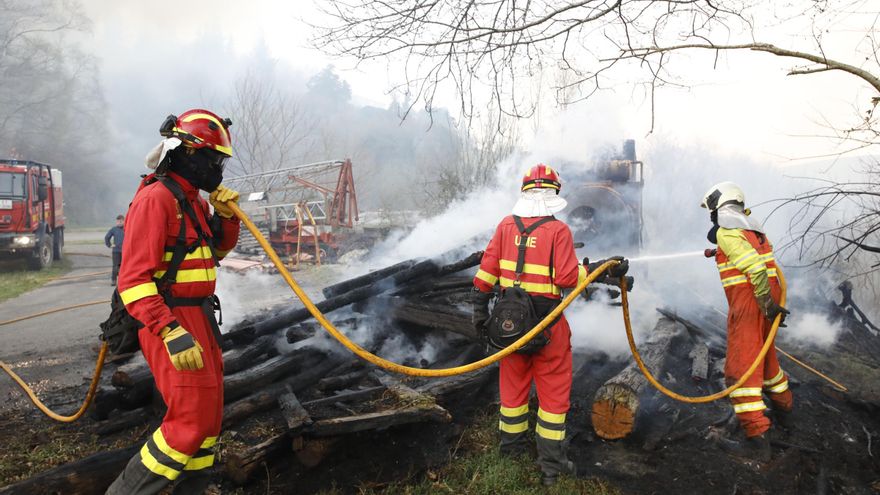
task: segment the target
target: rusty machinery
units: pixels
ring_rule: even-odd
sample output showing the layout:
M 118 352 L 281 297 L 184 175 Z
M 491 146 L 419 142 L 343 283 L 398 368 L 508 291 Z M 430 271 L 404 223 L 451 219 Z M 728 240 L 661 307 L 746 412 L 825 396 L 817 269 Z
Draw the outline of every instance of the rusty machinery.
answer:
M 357 197 L 350 159 L 317 162 L 234 177 L 223 182 L 231 187 L 239 189 L 242 194 L 241 208 L 255 219 L 256 223 L 275 249 L 293 258 L 295 264 L 304 259 L 320 263 L 322 259 L 333 259 L 352 230 L 358 218 Z M 243 232 L 237 250 L 244 253 L 259 250 L 256 240 L 249 233 Z
M 586 243 L 592 253 L 619 252 L 630 255 L 639 252 L 643 242 L 643 190 L 644 186 L 643 163 L 636 159 L 635 140 L 625 140 L 621 152 L 604 157 L 588 171 L 566 180 L 566 198 L 569 203 L 564 220 L 570 225 L 575 241 Z

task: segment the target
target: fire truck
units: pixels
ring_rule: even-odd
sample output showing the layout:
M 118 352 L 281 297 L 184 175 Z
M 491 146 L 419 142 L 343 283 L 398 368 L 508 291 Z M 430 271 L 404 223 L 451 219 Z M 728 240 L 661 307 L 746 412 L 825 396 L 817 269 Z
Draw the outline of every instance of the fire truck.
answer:
M 351 159 L 316 162 L 238 176 L 226 179 L 223 183 L 241 191 L 241 208 L 248 214 L 278 252 L 288 256 L 297 264 L 301 261 L 308 261 L 320 264 L 322 260 L 334 260 L 345 241 L 351 238 L 355 224 L 358 220 L 358 208 Z M 245 228 L 235 249 L 240 252 L 258 254 L 260 250 L 255 240 Z
M 54 260 L 61 260 L 63 251 L 65 218 L 63 211 L 62 182 L 62 172 L 48 165 L 32 161 L 7 159 L 0 161 L 0 258 L 16 258 L 25 260 L 30 269 L 37 270 L 49 267 Z

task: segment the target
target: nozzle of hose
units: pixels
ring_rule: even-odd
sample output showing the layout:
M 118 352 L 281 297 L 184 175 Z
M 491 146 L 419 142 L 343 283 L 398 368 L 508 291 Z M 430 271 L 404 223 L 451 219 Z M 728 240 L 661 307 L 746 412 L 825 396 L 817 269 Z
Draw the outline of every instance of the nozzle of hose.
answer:
M 716 256 L 717 250 L 717 249 L 712 248 L 708 248 L 704 250 L 704 256 L 707 258 L 711 258 Z

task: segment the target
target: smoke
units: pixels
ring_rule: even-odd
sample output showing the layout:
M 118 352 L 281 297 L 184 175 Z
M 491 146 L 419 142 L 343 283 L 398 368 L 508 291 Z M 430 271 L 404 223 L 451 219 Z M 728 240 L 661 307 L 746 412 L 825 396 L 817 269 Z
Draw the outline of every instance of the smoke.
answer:
M 747 203 L 758 220 L 765 221 L 774 207 L 772 200 L 796 194 L 812 184 L 810 180 L 789 178 L 769 163 L 732 152 L 721 152 L 701 143 L 679 144 L 672 138 L 656 135 L 636 142 L 638 158 L 645 163 L 644 212 L 644 247 L 638 254 L 642 257 L 692 251 L 713 247 L 705 237 L 711 225 L 707 211 L 699 206 L 703 195 L 712 185 L 724 181 L 736 181 L 745 190 Z M 508 214 L 518 195 L 519 179 L 526 168 L 540 162 L 565 164 L 557 167 L 563 179 L 563 196 L 577 184 L 577 180 L 610 149 L 617 150 L 625 135 L 621 125 L 608 118 L 595 118 L 602 111 L 569 111 L 539 130 L 533 142 L 533 149 L 510 157 L 497 164 L 495 180 L 461 200 L 451 203 L 446 210 L 419 223 L 411 232 L 397 234 L 373 251 L 370 263 L 381 266 L 416 257 L 429 257 L 459 246 L 482 250 L 498 222 Z M 727 313 L 727 304 L 714 259 L 692 256 L 674 259 L 633 261 L 630 271 L 637 281 L 630 295 L 631 314 L 637 341 L 649 332 L 660 318 L 655 308 L 710 308 L 722 315 Z M 577 301 L 566 312 L 573 334 L 572 342 L 576 348 L 601 350 L 615 356 L 628 351 L 620 308 L 609 305 L 606 298 L 588 302 Z M 795 317 L 786 333 L 796 339 L 832 343 L 838 332 L 811 310 L 820 298 L 817 293 L 791 300 L 789 307 Z M 777 248 L 776 256 L 783 268 L 788 260 L 795 262 L 791 254 L 778 249 L 788 233 L 794 212 L 782 209 L 764 223 L 767 235 Z M 815 273 L 798 270 L 787 270 L 789 289 L 823 283 L 832 288 L 837 284 L 832 276 L 819 283 Z M 593 260 L 617 254 L 633 256 L 637 253 L 620 250 L 597 251 L 589 243 L 577 251 L 578 257 L 588 256 Z M 601 232 L 605 236 L 612 236 L 612 244 L 625 245 L 624 238 L 613 239 L 617 232 Z
M 812 347 L 819 347 L 826 348 L 835 343 L 843 327 L 840 321 L 833 321 L 825 314 L 807 311 L 809 312 L 794 313 L 786 319 L 786 327 L 779 330 L 780 338 L 787 342 L 794 342 Z

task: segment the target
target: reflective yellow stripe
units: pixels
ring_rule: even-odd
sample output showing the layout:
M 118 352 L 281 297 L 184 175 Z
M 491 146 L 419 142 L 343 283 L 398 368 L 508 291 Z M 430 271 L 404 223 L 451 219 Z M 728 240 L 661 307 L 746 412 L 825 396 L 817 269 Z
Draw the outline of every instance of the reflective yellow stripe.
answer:
M 739 275 L 737 276 L 725 278 L 721 280 L 723 288 L 724 287 L 741 284 L 748 283 L 748 281 L 745 275 Z
M 735 413 L 742 413 L 746 412 L 759 411 L 767 408 L 763 401 L 758 402 L 753 402 L 737 404 L 734 404 Z
M 565 431 L 552 430 L 545 428 L 538 424 L 536 427 L 536 434 L 543 438 L 553 440 L 560 441 L 564 440 L 565 436 Z
M 771 251 L 760 256 L 760 261 L 765 263 L 773 261 L 775 261 L 774 253 Z
M 184 465 L 190 460 L 190 456 L 177 451 L 168 445 L 163 436 L 160 429 L 157 429 L 154 433 L 152 437 L 158 448 L 165 454 L 182 465 Z
M 768 392 L 773 393 L 781 393 L 789 389 L 789 384 L 787 380 L 786 380 L 781 383 L 772 387 L 768 388 Z
M 528 421 L 523 422 L 515 424 L 508 424 L 502 421 L 499 421 L 499 429 L 504 432 L 516 434 L 517 433 L 522 433 L 528 429 Z
M 760 255 L 753 249 L 746 252 L 734 259 L 730 262 L 738 269 L 742 270 L 745 268 L 750 266 L 757 261 Z
M 547 412 L 539 408 L 538 412 L 538 416 L 540 419 L 549 423 L 564 424 L 566 417 L 566 413 L 559 414 Z
M 185 465 L 184 470 L 189 471 L 199 470 L 209 468 L 214 464 L 214 460 L 215 456 L 211 454 L 212 455 L 189 459 L 191 460 Z
M 176 282 L 180 283 L 203 282 L 213 281 L 216 280 L 216 271 L 214 267 L 206 269 L 200 269 L 178 270 L 176 277 Z M 163 269 L 155 272 L 154 277 L 158 279 L 166 273 Z
M 491 274 L 481 269 L 480 268 L 476 274 L 476 278 L 482 280 L 490 285 L 495 285 L 498 280 L 498 277 Z
M 152 472 L 173 481 L 179 476 L 180 472 L 176 470 L 163 465 L 158 462 L 149 451 L 147 445 L 145 444 L 140 451 L 141 461 L 146 468 Z
M 218 437 L 214 436 L 210 437 L 207 437 L 201 445 L 200 448 L 209 448 L 214 446 L 217 442 Z
M 762 388 L 758 387 L 754 387 L 752 388 L 741 388 L 737 389 L 730 393 L 730 397 L 762 397 Z
M 534 264 L 524 263 L 523 273 L 529 274 L 549 276 L 550 274 L 550 270 L 549 266 Z M 507 270 L 515 272 L 517 263 L 515 261 L 505 260 L 501 259 L 499 262 L 501 269 Z
M 770 379 L 763 382 L 763 385 L 767 386 L 771 386 L 776 384 L 783 380 L 784 376 L 784 373 L 781 367 L 777 375 Z
M 120 297 L 123 303 L 126 305 L 149 296 L 158 295 L 157 287 L 154 282 L 149 282 L 147 283 L 140 284 L 125 290 L 120 293 Z
M 722 271 L 730 269 L 734 269 L 736 268 L 733 264 L 729 262 L 724 262 L 726 263 L 720 263 L 717 265 L 719 270 Z
M 500 411 L 502 415 L 509 417 L 516 417 L 528 413 L 529 408 L 527 404 L 521 406 L 514 408 L 509 408 L 502 406 L 500 407 Z
M 536 293 L 548 293 L 558 295 L 560 292 L 559 288 L 552 284 L 543 284 L 528 282 L 521 282 L 520 285 L 525 291 Z M 512 287 L 514 280 L 502 276 L 499 280 L 502 287 Z
M 200 113 L 196 113 L 186 117 L 180 122 L 189 122 L 198 119 L 206 119 L 215 123 L 228 138 L 229 134 L 225 126 L 214 117 L 208 114 Z M 232 148 L 214 144 L 216 150 L 227 155 L 232 156 Z M 195 136 L 203 140 L 205 139 L 200 136 Z M 175 128 L 181 132 L 187 132 L 182 130 Z
M 777 269 L 773 268 L 771 268 L 767 270 L 767 276 L 772 278 L 773 277 L 777 277 Z
M 212 259 L 211 249 L 207 246 L 201 246 L 195 250 L 191 253 L 186 254 L 184 260 L 203 259 Z M 173 253 L 169 252 L 165 252 L 162 260 L 168 262 L 172 260 Z

